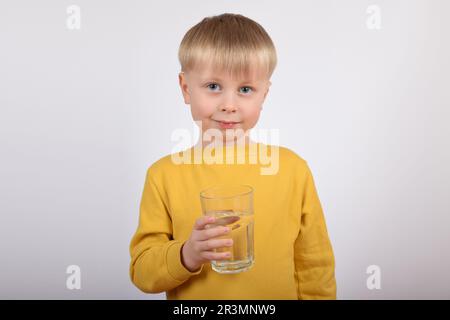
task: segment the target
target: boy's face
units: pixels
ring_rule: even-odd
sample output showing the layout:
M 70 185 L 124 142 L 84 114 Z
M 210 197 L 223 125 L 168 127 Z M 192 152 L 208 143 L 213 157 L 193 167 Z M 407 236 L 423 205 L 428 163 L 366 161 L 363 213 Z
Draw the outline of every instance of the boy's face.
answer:
M 232 78 L 227 72 L 218 72 L 209 67 L 195 69 L 188 72 L 181 72 L 179 75 L 179 81 L 185 103 L 190 104 L 192 116 L 195 121 L 201 121 L 203 132 L 209 129 L 215 128 L 221 131 L 224 137 L 224 143 L 227 143 L 225 131 L 230 130 L 242 129 L 246 135 L 249 129 L 253 128 L 258 121 L 262 106 L 271 84 L 267 76 L 256 69 L 247 77 Z M 234 124 L 225 124 L 220 122 L 234 122 Z

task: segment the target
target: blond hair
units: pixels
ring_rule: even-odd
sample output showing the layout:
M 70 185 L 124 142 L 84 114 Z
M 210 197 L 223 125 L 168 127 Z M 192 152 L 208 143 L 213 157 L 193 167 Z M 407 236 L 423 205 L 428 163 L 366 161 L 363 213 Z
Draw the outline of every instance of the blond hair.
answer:
M 216 16 L 207 17 L 191 28 L 185 35 L 182 40 L 179 48 L 178 57 L 183 72 L 187 72 L 193 69 L 198 65 L 210 65 L 217 70 L 225 71 L 234 76 L 248 75 L 254 68 L 258 68 L 267 74 L 268 78 L 270 78 L 275 68 L 277 61 L 277 57 L 275 47 L 270 37 L 261 25 L 254 21 L 246 17 L 239 14 L 224 13 Z

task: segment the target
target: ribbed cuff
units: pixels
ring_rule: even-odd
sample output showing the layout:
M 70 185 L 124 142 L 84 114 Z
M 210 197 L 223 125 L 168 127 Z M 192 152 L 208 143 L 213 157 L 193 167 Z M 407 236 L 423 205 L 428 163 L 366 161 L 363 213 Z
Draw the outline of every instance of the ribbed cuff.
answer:
M 200 268 L 200 269 L 194 272 L 189 271 L 181 262 L 181 249 L 184 242 L 172 240 L 167 250 L 166 259 L 167 266 L 169 274 L 176 280 L 182 282 L 194 275 L 200 274 L 203 269 L 203 263 Z

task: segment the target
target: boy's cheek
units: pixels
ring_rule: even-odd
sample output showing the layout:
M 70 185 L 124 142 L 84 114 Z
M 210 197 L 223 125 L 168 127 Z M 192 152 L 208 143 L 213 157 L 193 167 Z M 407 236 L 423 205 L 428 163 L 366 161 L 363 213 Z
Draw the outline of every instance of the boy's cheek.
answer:
M 205 101 L 204 101 L 193 96 L 192 98 L 191 96 L 191 105 L 192 113 L 197 115 L 200 116 L 204 116 L 204 115 L 206 112 L 206 106 Z
M 249 108 L 248 107 L 248 112 L 246 115 L 246 120 L 247 118 L 249 122 L 254 122 L 256 123 L 259 118 L 261 111 L 261 110 L 260 106 L 256 106 L 256 105 Z

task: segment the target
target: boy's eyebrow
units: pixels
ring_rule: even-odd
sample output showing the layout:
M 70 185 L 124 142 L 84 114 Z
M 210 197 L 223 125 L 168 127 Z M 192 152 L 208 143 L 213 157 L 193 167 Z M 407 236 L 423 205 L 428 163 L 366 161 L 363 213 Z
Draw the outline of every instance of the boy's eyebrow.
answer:
M 212 81 L 222 82 L 223 80 L 217 77 L 212 77 L 208 78 L 206 77 L 202 79 L 201 82 L 205 82 Z M 239 82 L 242 83 L 255 83 L 258 82 L 253 80 L 247 79 L 246 79 Z
M 202 79 L 202 82 L 211 81 L 222 81 L 222 79 L 215 77 L 206 77 Z

